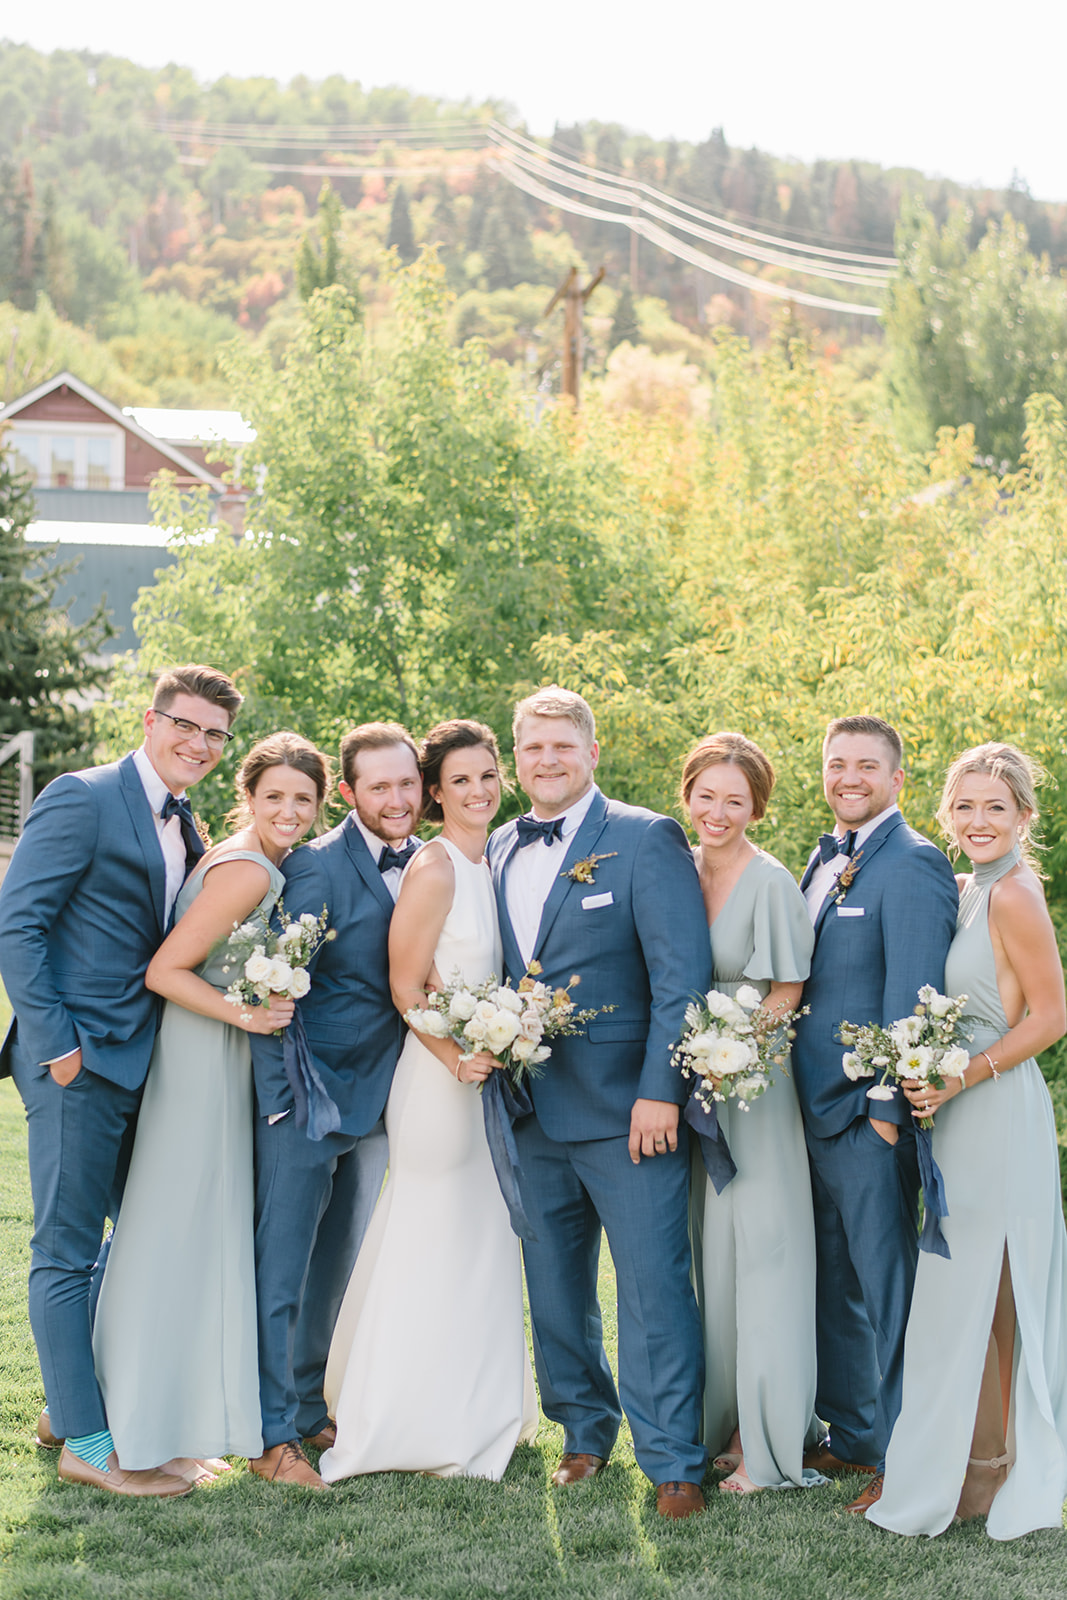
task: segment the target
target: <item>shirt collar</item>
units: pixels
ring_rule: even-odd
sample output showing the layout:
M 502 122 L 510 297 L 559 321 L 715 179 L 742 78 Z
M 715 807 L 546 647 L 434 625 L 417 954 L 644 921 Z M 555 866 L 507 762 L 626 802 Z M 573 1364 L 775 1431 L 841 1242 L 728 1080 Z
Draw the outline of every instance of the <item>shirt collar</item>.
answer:
M 856 831 L 854 854 L 874 832 L 878 828 L 895 813 L 899 813 L 899 806 L 895 801 L 880 814 L 866 823 Z M 840 838 L 844 836 L 837 824 L 835 831 Z
M 585 818 L 594 798 L 600 792 L 596 784 L 592 784 L 585 794 L 567 810 L 562 819 L 562 840 L 567 840 L 578 830 Z M 537 812 L 531 812 L 535 817 Z
M 377 865 L 386 846 L 390 842 L 371 832 L 362 822 L 354 808 L 350 812 L 350 816 L 363 838 L 373 861 Z M 403 849 L 409 839 L 391 842 L 394 849 L 399 850 Z
M 155 815 L 159 818 L 167 798 L 171 792 L 161 778 L 152 764 L 144 745 L 133 752 L 133 760 L 150 805 Z M 185 790 L 178 798 L 186 798 Z

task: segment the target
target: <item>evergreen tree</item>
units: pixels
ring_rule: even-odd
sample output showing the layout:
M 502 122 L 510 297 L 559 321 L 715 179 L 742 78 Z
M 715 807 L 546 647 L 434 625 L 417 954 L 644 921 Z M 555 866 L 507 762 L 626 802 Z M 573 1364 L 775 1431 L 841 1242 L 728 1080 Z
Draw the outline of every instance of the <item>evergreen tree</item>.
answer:
M 406 264 L 413 262 L 418 254 L 406 191 L 399 182 L 394 189 L 387 240 L 387 247 L 396 249 L 401 261 Z
M 628 276 L 622 282 L 608 340 L 608 350 L 613 350 L 625 340 L 634 345 L 639 341 L 640 333 L 634 299 Z
M 316 226 L 318 245 L 314 244 L 310 233 L 305 235 L 296 258 L 296 277 L 298 291 L 302 300 L 307 301 L 315 291 L 338 284 L 347 291 L 358 310 L 359 296 L 354 273 L 344 260 L 341 242 L 342 221 L 344 208 L 339 196 L 333 189 L 329 180 L 325 180 L 319 193 Z
M 0 455 L 0 744 L 17 732 L 34 731 L 37 735 L 33 778 L 37 791 L 59 773 L 89 764 L 93 758 L 93 731 L 90 717 L 71 698 L 77 695 L 79 703 L 106 685 L 110 668 L 89 659 L 115 631 L 101 606 L 88 622 L 76 627 L 53 604 L 56 589 L 73 564 L 47 565 L 55 547 L 28 547 L 24 533 L 36 510 L 27 478 L 12 472 L 8 456 Z

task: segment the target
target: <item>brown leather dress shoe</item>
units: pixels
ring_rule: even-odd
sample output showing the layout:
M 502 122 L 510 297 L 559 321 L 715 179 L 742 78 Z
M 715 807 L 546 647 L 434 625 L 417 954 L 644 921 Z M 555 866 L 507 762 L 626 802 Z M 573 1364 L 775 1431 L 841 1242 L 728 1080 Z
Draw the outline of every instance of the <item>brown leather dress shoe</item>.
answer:
M 878 1472 L 859 1496 L 844 1508 L 846 1512 L 858 1515 L 864 1515 L 869 1508 L 880 1500 L 884 1481 L 884 1474 Z
M 38 1446 L 49 1449 L 57 1449 L 62 1447 L 65 1442 L 63 1438 L 58 1437 L 52 1430 L 49 1414 L 46 1409 L 41 1411 L 37 1426 L 36 1442 Z
M 271 1447 L 261 1457 L 249 1460 L 249 1470 L 269 1482 L 286 1484 L 313 1489 L 325 1489 L 329 1487 L 321 1477 L 311 1466 L 296 1439 Z
M 107 1472 L 95 1467 L 75 1455 L 64 1445 L 58 1466 L 58 1475 L 63 1480 L 86 1485 L 120 1495 L 143 1497 L 180 1497 L 190 1493 L 193 1486 L 180 1478 L 163 1473 L 157 1469 L 141 1470 L 125 1470 L 120 1467 L 115 1452 L 109 1454 Z
M 803 1466 L 820 1472 L 827 1476 L 843 1475 L 850 1473 L 863 1473 L 874 1474 L 877 1469 L 873 1466 L 850 1462 L 836 1456 L 825 1442 L 803 1453 Z
M 304 1438 L 303 1443 L 321 1451 L 331 1448 L 336 1444 L 336 1425 L 329 1421 L 320 1431 L 313 1435 Z
M 657 1486 L 656 1493 L 658 1514 L 663 1517 L 676 1520 L 683 1519 L 704 1510 L 706 1503 L 699 1484 L 685 1481 L 670 1481 Z
M 606 1464 L 604 1459 L 588 1453 L 563 1453 L 559 1466 L 552 1476 L 552 1482 L 559 1487 L 594 1477 L 600 1473 Z

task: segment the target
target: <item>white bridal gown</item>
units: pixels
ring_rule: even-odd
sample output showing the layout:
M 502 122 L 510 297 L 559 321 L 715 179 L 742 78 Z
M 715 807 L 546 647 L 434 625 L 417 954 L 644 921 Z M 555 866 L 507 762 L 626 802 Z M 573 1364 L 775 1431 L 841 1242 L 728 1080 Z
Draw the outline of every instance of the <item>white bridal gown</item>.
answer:
M 319 1470 L 328 1483 L 359 1474 L 394 1470 L 501 1479 L 516 1444 L 533 1439 L 537 1426 L 536 1400 L 524 1328 L 519 1246 L 500 1193 L 485 1136 L 482 1105 L 476 1085 L 460 1084 L 412 1032 L 408 1034 L 385 1111 L 390 1155 L 389 1176 L 346 1291 L 330 1350 L 325 1387 L 327 1406 L 337 1425 L 337 1444 L 323 1455 Z M 455 895 L 435 952 L 436 969 L 445 982 L 458 971 L 469 984 L 502 970 L 494 890 L 487 865 L 471 863 L 451 842 L 441 839 L 455 867 Z

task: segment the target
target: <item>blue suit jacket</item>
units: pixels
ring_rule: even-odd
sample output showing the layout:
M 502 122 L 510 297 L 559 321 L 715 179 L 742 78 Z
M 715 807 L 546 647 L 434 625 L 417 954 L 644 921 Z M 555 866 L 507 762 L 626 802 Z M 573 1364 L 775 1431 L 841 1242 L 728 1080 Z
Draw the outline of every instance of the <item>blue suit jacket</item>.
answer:
M 546 1134 L 556 1140 L 589 1140 L 628 1134 L 633 1103 L 638 1097 L 683 1103 L 688 1087 L 669 1059 L 681 1031 L 687 1003 L 711 985 L 711 958 L 706 913 L 692 854 L 680 825 L 668 817 L 606 799 L 598 791 L 561 864 L 561 873 L 589 854 L 617 853 L 596 866 L 593 886 L 557 876 L 545 904 L 534 952 L 548 984 L 564 986 L 575 972 L 582 980 L 573 997 L 580 1009 L 613 1005 L 617 1009 L 590 1022 L 582 1035 L 557 1039 L 539 1077 L 530 1082 L 535 1111 Z M 498 830 L 489 841 L 489 859 L 497 889 L 505 970 L 515 980 L 525 971 L 508 914 L 504 884 L 508 864 L 518 845 L 514 821 Z M 611 894 L 611 903 L 589 906 L 582 902 Z
M 943 852 L 914 830 L 896 812 L 865 841 L 861 862 L 841 908 L 830 894 L 818 913 L 812 968 L 802 996 L 811 1013 L 797 1021 L 792 1060 L 798 1094 L 807 1126 L 821 1138 L 840 1134 L 857 1116 L 868 1115 L 909 1127 L 910 1109 L 899 1092 L 892 1102 L 870 1102 L 865 1096 L 871 1080 L 852 1082 L 843 1073 L 840 1022 L 887 1024 L 914 1011 L 920 986 L 927 984 L 943 989 L 945 957 L 956 928 L 958 895 L 951 865 Z M 809 862 L 800 887 L 806 887 L 819 859 L 816 851 Z
M 165 866 L 153 815 L 131 754 L 117 763 L 63 775 L 47 786 L 34 804 L 0 890 L 0 970 L 15 1016 L 0 1052 L 0 1073 L 10 1072 L 10 1048 L 17 1031 L 21 1049 L 40 1064 L 81 1047 L 85 1068 L 126 1088 L 138 1088 L 146 1075 L 158 1021 L 158 998 L 144 987 L 145 969 L 165 935 Z
M 324 1085 L 341 1112 L 341 1133 L 358 1138 L 372 1129 L 382 1115 L 403 1040 L 404 1024 L 391 999 L 388 963 L 388 934 L 394 903 L 351 813 L 339 827 L 297 849 L 281 867 L 287 883 L 282 895 L 286 915 L 291 918 L 309 912 L 318 917 L 326 905 L 335 939 L 321 943 L 309 965 L 312 989 L 300 1004 L 309 1044 Z M 254 1035 L 252 1042 L 253 1067 L 259 1113 L 265 1117 L 289 1109 L 294 1101 L 284 1072 L 282 1040 Z

